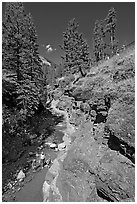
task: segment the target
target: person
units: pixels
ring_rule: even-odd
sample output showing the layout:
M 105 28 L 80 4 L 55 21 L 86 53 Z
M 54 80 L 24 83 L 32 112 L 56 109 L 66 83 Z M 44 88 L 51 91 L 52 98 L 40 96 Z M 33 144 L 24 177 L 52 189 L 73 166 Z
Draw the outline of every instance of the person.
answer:
M 40 158 L 42 165 L 42 169 L 44 167 L 45 161 L 45 154 L 42 152 L 40 156 Z

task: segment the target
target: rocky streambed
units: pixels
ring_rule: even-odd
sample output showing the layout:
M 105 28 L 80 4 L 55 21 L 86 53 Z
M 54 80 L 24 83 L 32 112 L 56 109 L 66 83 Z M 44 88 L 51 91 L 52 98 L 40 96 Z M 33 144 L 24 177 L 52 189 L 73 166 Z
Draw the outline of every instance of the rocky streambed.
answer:
M 43 186 L 43 201 L 46 202 L 114 202 L 134 202 L 135 192 L 135 166 L 133 162 L 125 156 L 118 151 L 111 149 L 108 144 L 109 142 L 109 136 L 105 134 L 104 127 L 106 123 L 99 123 L 94 126 L 93 122 L 89 119 L 83 114 L 76 110 L 72 110 L 67 113 L 67 106 L 65 110 L 60 110 L 56 107 L 59 101 L 60 100 L 53 101 L 52 105 L 54 110 L 57 114 L 63 114 L 66 122 L 66 129 L 63 130 L 65 134 L 63 139 L 66 147 L 59 152 L 57 158 L 53 162 L 53 164 L 46 174 L 45 179 Z M 75 124 L 75 128 L 71 123 Z
M 58 147 L 60 152 L 59 153 L 57 157 L 53 162 L 53 164 L 50 168 L 46 174 L 45 180 L 43 186 L 43 201 L 46 202 L 58 202 L 63 201 L 62 198 L 62 196 L 59 189 L 57 185 L 57 182 L 60 171 L 61 171 L 63 162 L 67 155 L 67 151 L 68 151 L 71 145 L 71 136 L 75 131 L 75 130 L 74 126 L 69 123 L 69 120 L 68 113 L 65 111 L 57 109 L 56 106 L 58 104 L 59 100 L 53 100 L 51 104 L 51 108 L 53 109 L 54 113 L 64 115 L 64 119 L 66 124 L 66 128 L 63 130 L 64 135 L 62 139 L 63 141 L 63 143 L 59 144 Z M 57 125 L 61 127 L 63 124 L 62 125 L 61 123 Z
M 40 165 L 34 172 L 31 166 L 31 162 L 30 165 L 29 169 L 26 173 L 23 168 L 23 165 L 19 168 L 23 170 L 24 174 L 25 172 L 25 177 L 23 181 L 18 181 L 17 176 L 19 171 L 17 167 L 16 170 L 17 172 L 13 179 L 9 181 L 8 186 L 8 191 L 4 192 L 2 197 L 3 201 L 10 202 L 42 202 L 43 198 L 42 193 L 42 187 L 45 176 L 47 171 L 48 171 L 48 167 L 43 168 L 42 170 Z M 25 162 L 33 160 L 33 158 L 36 158 L 36 154 L 40 154 L 41 150 L 42 151 L 44 152 L 46 156 L 46 160 L 50 158 L 51 162 L 52 161 L 57 157 L 58 152 L 53 149 L 54 148 L 49 148 L 47 144 L 45 143 L 58 144 L 63 143 L 62 137 L 64 136 L 63 129 L 67 128 L 66 127 L 66 123 L 62 123 L 63 126 L 56 125 L 62 121 L 62 117 L 58 117 L 54 115 L 53 114 L 53 119 L 56 119 L 53 127 L 53 123 L 50 118 L 49 120 L 49 124 L 48 129 L 52 128 L 51 134 L 45 138 L 39 146 L 39 142 L 37 145 L 37 149 L 36 146 L 32 153 L 32 151 L 28 149 L 30 156 L 26 157 L 23 154 L 23 160 L 21 157 L 19 161 L 20 163 L 24 161 L 25 166 Z M 43 115 L 40 117 L 42 118 L 38 125 L 37 131 L 41 131 L 41 135 L 42 133 L 47 131 L 46 126 L 47 128 L 47 119 L 45 122 Z M 35 128 L 35 123 L 34 126 Z
M 135 164 L 129 159 L 118 151 L 109 148 L 109 136 L 104 131 L 105 123 L 99 123 L 95 126 L 92 121 L 86 114 L 81 112 L 80 109 L 76 109 L 72 107 L 74 101 L 70 99 L 70 97 L 62 99 L 53 100 L 51 104 L 51 110 L 54 114 L 65 117 L 63 118 L 65 119 L 56 125 L 56 129 L 58 133 L 56 136 L 60 138 L 60 142 L 56 143 L 56 139 L 52 140 L 52 136 L 48 138 L 49 142 L 55 142 L 57 145 L 56 151 L 52 149 L 50 153 L 46 148 L 46 153 L 51 157 L 53 162 L 50 168 L 45 168 L 35 173 L 34 177 L 32 177 L 28 183 L 24 183 L 23 185 L 16 194 L 14 201 L 23 202 L 100 202 L 134 202 L 135 192 Z M 72 103 L 68 106 L 69 99 Z M 62 106 L 61 101 L 63 101 L 64 107 Z

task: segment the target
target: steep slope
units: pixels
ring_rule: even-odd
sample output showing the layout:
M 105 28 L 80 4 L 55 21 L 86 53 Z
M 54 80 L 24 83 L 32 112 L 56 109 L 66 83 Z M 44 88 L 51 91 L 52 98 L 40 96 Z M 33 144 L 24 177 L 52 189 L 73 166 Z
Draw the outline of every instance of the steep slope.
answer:
M 69 86 L 67 91 L 65 90 L 64 95 L 60 94 L 58 97 L 54 90 L 55 100 L 59 100 L 57 107 L 68 114 L 69 123 L 75 125 L 75 132 L 69 135 L 72 143 L 68 150 L 66 155 L 59 169 L 55 184 L 56 188 L 58 190 L 59 200 L 65 202 L 105 202 L 119 202 L 134 201 L 135 193 L 135 141 L 135 122 L 134 87 L 135 66 L 134 62 L 135 54 L 134 45 L 131 49 L 129 48 L 118 56 L 115 56 L 109 60 L 105 61 L 91 69 L 90 73 L 85 77 L 77 80 Z M 56 195 L 51 193 L 49 201 L 58 201 Z
M 91 110 L 91 116 L 94 111 L 96 116 L 94 123 L 106 122 L 105 127 L 106 131 L 110 133 L 110 139 L 109 144 L 111 148 L 116 149 L 121 151 L 133 160 L 134 160 L 134 155 L 135 149 L 134 151 L 135 137 L 135 112 L 134 114 L 135 106 L 135 100 L 134 102 L 135 94 L 134 88 L 135 86 L 135 82 L 134 78 L 135 74 L 135 62 L 134 64 L 135 52 L 132 46 L 132 49 L 127 52 L 121 54 L 120 56 L 116 56 L 100 65 L 96 67 L 93 67 L 91 71 L 86 78 L 79 80 L 75 85 L 70 92 L 73 97 L 77 100 L 87 101 L 90 106 Z

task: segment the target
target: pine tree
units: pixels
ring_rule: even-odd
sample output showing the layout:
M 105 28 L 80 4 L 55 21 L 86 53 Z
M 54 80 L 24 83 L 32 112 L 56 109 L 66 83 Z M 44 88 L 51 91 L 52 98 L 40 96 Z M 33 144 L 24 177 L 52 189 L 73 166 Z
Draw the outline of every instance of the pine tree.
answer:
M 105 30 L 106 34 L 108 32 L 110 35 L 110 47 L 112 55 L 114 55 L 116 52 L 118 44 L 118 40 L 117 42 L 115 34 L 116 30 L 116 26 L 117 20 L 116 12 L 114 8 L 111 8 L 108 13 L 107 17 L 105 19 L 106 25 Z
M 17 2 L 13 2 L 11 3 L 6 3 L 5 10 L 5 14 L 3 24 L 3 43 L 2 47 L 3 55 L 3 72 L 9 77 L 6 77 L 2 80 L 8 80 L 10 85 L 12 83 L 14 75 L 14 80 L 16 87 L 14 91 L 16 94 L 16 99 L 18 108 L 25 111 L 27 115 L 32 115 L 30 110 L 34 110 L 38 108 L 39 101 L 42 95 L 43 83 L 43 73 L 41 67 L 41 61 L 38 54 L 38 50 L 37 37 L 35 27 L 33 23 L 31 15 L 26 15 L 24 9 L 23 3 Z
M 3 25 L 3 33 L 2 38 L 3 36 L 2 46 L 3 50 L 3 69 L 5 69 L 14 73 L 16 73 L 17 77 L 17 80 L 20 81 L 23 77 L 21 71 L 20 72 L 21 63 L 19 55 L 20 55 L 21 44 L 22 39 L 20 38 L 22 37 L 21 32 L 18 25 L 19 23 L 19 19 L 23 19 L 24 8 L 23 7 L 22 3 L 17 3 L 16 5 L 13 3 L 6 3 L 5 9 L 5 13 Z M 22 22 L 21 22 L 22 24 L 24 23 Z M 15 20 L 16 19 L 18 20 Z
M 97 63 L 100 60 L 104 59 L 105 53 L 104 51 L 106 47 L 106 43 L 105 43 L 103 38 L 105 37 L 104 28 L 103 30 L 104 25 L 104 21 L 100 21 L 96 20 L 93 34 L 93 39 L 94 49 L 94 53 L 96 61 Z
M 63 59 L 64 61 L 64 66 L 65 72 L 73 74 L 74 73 L 78 73 L 80 72 L 82 76 L 85 76 L 87 70 L 89 69 L 90 65 L 90 61 L 88 48 L 89 48 L 85 39 L 84 40 L 82 34 L 79 34 L 78 31 L 78 23 L 75 22 L 75 19 L 72 19 L 69 23 L 67 28 L 65 32 L 63 34 L 63 44 L 61 47 L 62 49 L 65 53 L 65 55 Z

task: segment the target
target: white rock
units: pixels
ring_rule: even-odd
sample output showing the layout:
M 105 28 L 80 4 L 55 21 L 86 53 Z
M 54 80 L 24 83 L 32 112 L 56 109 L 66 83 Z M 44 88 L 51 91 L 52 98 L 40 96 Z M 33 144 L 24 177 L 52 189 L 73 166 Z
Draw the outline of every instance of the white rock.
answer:
M 23 171 L 21 169 L 17 176 L 17 179 L 21 181 L 21 180 L 25 178 L 25 175 Z
M 46 142 L 45 145 L 51 145 L 53 143 L 49 142 Z
M 52 166 L 49 168 L 49 172 L 54 175 L 57 175 L 60 168 L 60 165 L 57 158 L 53 161 L 53 162 Z
M 61 127 L 62 126 L 64 125 L 61 123 L 60 122 L 57 126 Z
M 56 148 L 58 146 L 56 144 L 52 143 L 51 145 L 50 143 L 50 148 Z
M 43 192 L 43 202 L 46 202 L 49 196 L 50 185 L 45 181 L 43 185 L 43 190 L 42 188 Z
M 58 147 L 59 151 L 63 150 L 66 146 L 65 142 L 58 144 Z

